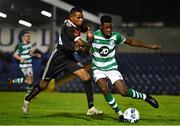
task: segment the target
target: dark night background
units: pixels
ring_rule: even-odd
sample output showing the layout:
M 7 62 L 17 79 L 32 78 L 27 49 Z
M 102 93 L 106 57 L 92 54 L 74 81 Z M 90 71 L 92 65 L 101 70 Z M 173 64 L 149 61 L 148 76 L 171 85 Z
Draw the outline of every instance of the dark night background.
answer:
M 108 13 L 122 16 L 123 18 L 123 22 L 134 22 L 138 23 L 145 22 L 162 22 L 167 26 L 180 26 L 180 1 L 178 0 L 111 0 L 111 2 L 107 0 L 63 0 L 63 1 L 75 6 L 78 6 L 85 10 L 97 15 L 100 13 Z M 43 2 L 39 0 L 0 0 L 0 11 L 5 12 L 7 12 L 8 16 L 7 21 L 11 23 L 16 22 L 20 17 L 35 23 L 36 25 L 41 24 L 46 22 L 49 20 L 45 17 L 39 14 L 42 8 L 48 11 L 52 11 L 52 6 Z M 60 9 L 57 9 L 57 22 L 62 22 L 62 17 L 66 17 L 68 13 Z M 3 21 L 3 19 L 0 19 L 1 24 Z

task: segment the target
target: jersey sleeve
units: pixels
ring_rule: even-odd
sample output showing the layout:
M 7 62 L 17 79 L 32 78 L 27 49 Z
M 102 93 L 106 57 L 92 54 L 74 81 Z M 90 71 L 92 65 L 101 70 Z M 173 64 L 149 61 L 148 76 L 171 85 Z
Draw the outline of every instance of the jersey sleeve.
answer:
M 76 41 L 81 38 L 80 35 L 80 31 L 75 29 L 72 27 L 67 27 L 66 29 L 66 33 L 69 38 L 73 41 Z
M 21 42 L 18 46 L 17 50 L 15 52 L 16 54 L 20 54 L 23 50 Z
M 14 53 L 15 54 L 19 54 L 19 52 L 17 48 Z
M 22 50 L 23 52 L 22 44 L 20 42 L 17 46 L 16 51 L 15 49 L 14 54 L 19 54 L 17 55 L 21 54 Z
M 117 43 L 115 44 L 123 44 L 126 40 L 126 39 L 122 34 L 118 33 L 117 34 L 117 42 L 116 40 Z

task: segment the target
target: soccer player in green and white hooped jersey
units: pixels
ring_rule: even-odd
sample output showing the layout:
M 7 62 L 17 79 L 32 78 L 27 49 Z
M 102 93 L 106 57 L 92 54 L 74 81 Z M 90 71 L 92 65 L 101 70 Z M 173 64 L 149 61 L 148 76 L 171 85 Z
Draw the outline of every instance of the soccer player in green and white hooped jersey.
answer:
M 130 39 L 126 39 L 123 35 L 118 32 L 112 32 L 112 18 L 107 15 L 105 15 L 100 18 L 101 23 L 101 28 L 94 32 L 94 40 L 92 43 L 93 52 L 92 57 L 92 62 L 93 76 L 95 80 L 103 94 L 105 99 L 118 115 L 119 117 L 119 121 L 124 121 L 123 113 L 120 108 L 117 104 L 115 99 L 110 92 L 109 88 L 107 85 L 107 79 L 109 79 L 113 85 L 114 85 L 120 95 L 130 97 L 137 99 L 143 99 L 154 107 L 157 108 L 159 107 L 158 103 L 154 98 L 147 94 L 139 92 L 133 89 L 129 88 L 126 87 L 125 83 L 121 74 L 118 70 L 118 65 L 115 58 L 115 51 L 116 45 L 121 44 L 127 44 L 132 46 L 141 47 L 152 49 L 159 49 L 161 45 L 153 44 L 146 44 L 143 42 L 138 40 Z
M 20 61 L 19 66 L 25 77 L 18 78 L 12 79 L 14 80 L 9 79 L 8 83 L 10 84 L 8 85 L 11 85 L 15 83 L 17 84 L 21 84 L 26 83 L 27 85 L 27 91 L 28 93 L 32 90 L 33 78 L 32 60 L 33 55 L 34 56 L 40 58 L 41 56 L 41 54 L 39 53 L 34 53 L 35 49 L 33 47 L 32 43 L 30 41 L 30 33 L 28 32 L 24 32 L 22 36 L 22 42 L 18 45 L 18 49 L 15 51 L 14 56 L 16 59 Z

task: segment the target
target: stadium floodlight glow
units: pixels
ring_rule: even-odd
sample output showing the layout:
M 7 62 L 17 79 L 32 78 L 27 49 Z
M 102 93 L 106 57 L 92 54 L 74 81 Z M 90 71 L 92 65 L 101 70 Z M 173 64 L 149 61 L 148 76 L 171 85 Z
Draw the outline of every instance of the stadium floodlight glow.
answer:
M 19 24 L 29 27 L 33 26 L 32 25 L 32 24 L 28 22 L 23 20 L 19 20 Z
M 51 13 L 44 10 L 43 11 L 42 9 L 41 14 L 48 17 L 51 17 L 53 15 Z
M 0 13 L 0 17 L 5 18 L 7 17 L 7 15 L 1 12 Z

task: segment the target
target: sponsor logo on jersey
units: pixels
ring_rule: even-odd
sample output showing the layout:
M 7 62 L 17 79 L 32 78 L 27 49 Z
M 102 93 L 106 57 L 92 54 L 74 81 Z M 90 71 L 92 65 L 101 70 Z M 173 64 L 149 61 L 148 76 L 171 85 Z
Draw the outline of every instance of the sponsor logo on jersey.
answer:
M 109 49 L 108 47 L 104 46 L 102 46 L 99 50 L 99 54 L 102 56 L 107 56 L 108 55 L 110 50 Z

